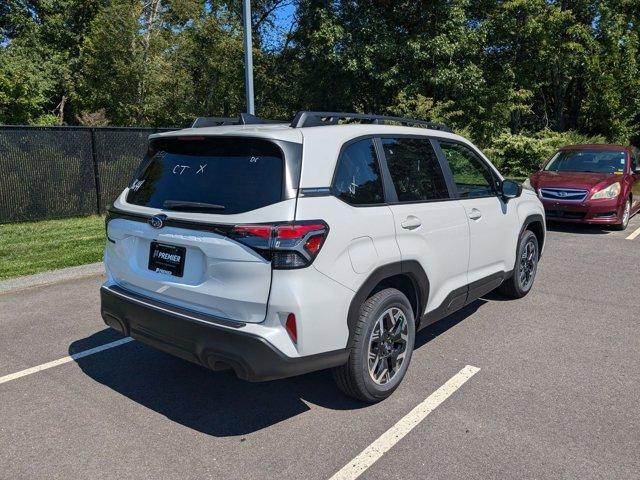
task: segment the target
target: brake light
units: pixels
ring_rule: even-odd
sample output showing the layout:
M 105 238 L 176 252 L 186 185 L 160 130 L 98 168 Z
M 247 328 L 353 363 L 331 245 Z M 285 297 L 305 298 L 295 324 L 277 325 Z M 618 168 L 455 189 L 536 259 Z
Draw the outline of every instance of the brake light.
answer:
M 319 252 L 327 236 L 329 229 L 326 223 L 322 221 L 307 221 L 282 224 L 237 225 L 230 231 L 230 237 L 253 249 L 272 262 L 273 268 L 280 269 L 302 268 L 311 264 Z
M 176 138 L 178 138 L 178 140 L 187 141 L 202 141 L 206 138 L 203 136 L 181 136 Z
M 314 223 L 304 224 L 282 225 L 277 227 L 277 237 L 280 239 L 294 239 L 301 238 L 309 232 L 322 230 L 326 228 L 326 224 Z
M 258 237 L 264 239 L 269 239 L 272 233 L 272 226 L 246 225 L 237 225 L 232 229 L 232 233 L 234 233 L 240 236 L 248 237 L 253 236 Z

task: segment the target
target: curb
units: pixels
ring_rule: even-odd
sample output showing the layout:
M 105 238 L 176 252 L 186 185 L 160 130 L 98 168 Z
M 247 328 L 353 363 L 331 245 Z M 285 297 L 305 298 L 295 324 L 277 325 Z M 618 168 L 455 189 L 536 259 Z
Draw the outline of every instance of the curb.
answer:
M 53 284 L 69 280 L 79 279 L 85 277 L 101 275 L 105 272 L 103 262 L 95 263 L 60 269 L 31 275 L 23 276 L 0 281 L 0 294 L 15 292 L 21 290 Z

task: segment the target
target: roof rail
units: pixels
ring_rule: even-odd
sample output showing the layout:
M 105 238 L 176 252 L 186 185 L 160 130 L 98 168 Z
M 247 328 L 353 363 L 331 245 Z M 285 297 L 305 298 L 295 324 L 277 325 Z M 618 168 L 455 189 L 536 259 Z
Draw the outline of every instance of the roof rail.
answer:
M 416 126 L 448 132 L 453 132 L 450 128 L 445 125 L 424 120 L 401 117 L 378 115 L 354 113 L 333 112 L 299 111 L 295 116 L 290 127 L 297 128 L 316 126 L 337 125 L 341 119 L 350 120 L 360 120 L 375 124 L 383 124 L 387 122 L 395 122 L 407 126 Z
M 241 113 L 239 117 L 199 117 L 195 119 L 191 127 L 192 128 L 199 128 L 229 125 L 248 125 L 259 124 L 282 123 L 287 123 L 275 120 L 263 119 L 247 113 Z

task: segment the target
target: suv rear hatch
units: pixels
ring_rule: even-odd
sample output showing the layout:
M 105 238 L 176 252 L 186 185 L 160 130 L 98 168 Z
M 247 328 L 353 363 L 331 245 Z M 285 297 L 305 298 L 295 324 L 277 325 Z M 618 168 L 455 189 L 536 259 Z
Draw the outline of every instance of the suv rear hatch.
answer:
M 271 258 L 259 249 L 251 247 L 252 238 L 247 238 L 246 225 L 293 221 L 295 212 L 295 198 L 301 158 L 301 144 L 240 136 L 165 136 L 151 138 L 149 152 L 136 172 L 135 177 L 110 210 L 107 222 L 108 239 L 105 260 L 111 280 L 129 290 L 156 300 L 225 319 L 247 322 L 261 322 L 265 317 L 271 283 Z

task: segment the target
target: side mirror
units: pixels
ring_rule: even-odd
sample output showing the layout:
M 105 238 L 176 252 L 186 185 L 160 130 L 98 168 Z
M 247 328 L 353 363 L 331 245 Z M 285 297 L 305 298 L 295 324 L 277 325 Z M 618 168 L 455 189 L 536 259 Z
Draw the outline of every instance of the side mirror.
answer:
M 500 193 L 505 203 L 512 199 L 520 197 L 522 193 L 522 186 L 518 183 L 510 180 L 506 180 L 501 183 L 500 189 Z

